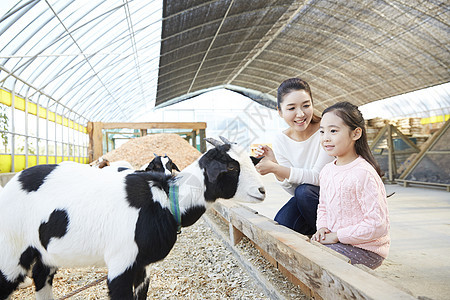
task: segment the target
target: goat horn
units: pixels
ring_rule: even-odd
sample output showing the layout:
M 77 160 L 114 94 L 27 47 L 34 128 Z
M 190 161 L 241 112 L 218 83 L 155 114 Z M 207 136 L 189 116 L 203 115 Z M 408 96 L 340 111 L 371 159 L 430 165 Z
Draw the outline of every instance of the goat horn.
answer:
M 156 158 L 158 156 L 155 152 L 154 155 Z
M 213 138 L 205 138 L 205 141 L 211 144 L 216 147 L 222 145 L 223 145 L 223 143 Z
M 226 144 L 237 144 L 233 142 L 231 142 L 229 140 L 222 136 L 219 136 L 220 139 Z

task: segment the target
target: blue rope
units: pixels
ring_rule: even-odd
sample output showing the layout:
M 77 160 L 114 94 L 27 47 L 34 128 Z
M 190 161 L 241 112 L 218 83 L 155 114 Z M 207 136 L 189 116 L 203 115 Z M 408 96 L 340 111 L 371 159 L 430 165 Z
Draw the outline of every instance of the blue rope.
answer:
M 170 210 L 175 219 L 177 223 L 177 233 L 181 233 L 181 216 L 179 204 L 179 186 L 177 185 L 170 185 L 169 190 Z

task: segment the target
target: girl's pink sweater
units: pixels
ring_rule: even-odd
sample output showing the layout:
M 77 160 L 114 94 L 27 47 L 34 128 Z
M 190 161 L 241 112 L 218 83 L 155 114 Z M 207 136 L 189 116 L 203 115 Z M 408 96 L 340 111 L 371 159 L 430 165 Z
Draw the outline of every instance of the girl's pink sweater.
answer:
M 385 187 L 380 177 L 372 166 L 362 157 L 359 157 L 351 163 L 341 166 L 337 166 L 334 161 L 326 165 L 320 172 L 320 194 L 317 218 L 317 229 L 324 227 L 328 228 L 331 232 L 336 232 L 340 243 L 351 245 L 374 252 L 385 258 L 388 254 L 390 244 L 388 211 Z

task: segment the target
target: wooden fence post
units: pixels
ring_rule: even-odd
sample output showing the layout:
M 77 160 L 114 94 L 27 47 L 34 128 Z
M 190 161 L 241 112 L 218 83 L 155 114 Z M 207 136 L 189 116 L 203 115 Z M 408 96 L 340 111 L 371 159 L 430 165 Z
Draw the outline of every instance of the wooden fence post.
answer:
M 94 161 L 103 155 L 103 146 L 102 142 L 103 137 L 102 132 L 103 125 L 102 122 L 88 122 L 87 131 L 88 129 L 89 139 L 89 150 L 88 148 L 89 163 L 93 162 Z

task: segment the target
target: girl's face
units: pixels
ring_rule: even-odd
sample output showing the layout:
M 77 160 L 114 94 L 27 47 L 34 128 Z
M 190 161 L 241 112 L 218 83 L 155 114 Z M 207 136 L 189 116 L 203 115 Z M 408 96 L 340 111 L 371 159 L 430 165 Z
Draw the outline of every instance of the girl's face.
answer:
M 352 131 L 337 114 L 336 116 L 334 110 L 323 115 L 320 125 L 321 145 L 328 154 L 328 155 L 337 157 L 338 164 L 345 164 L 350 162 L 357 158 L 358 156 L 355 149 L 355 142 L 361 137 L 362 131 L 359 127 Z
M 280 105 L 279 114 L 285 121 L 290 127 L 296 131 L 302 131 L 306 130 L 310 123 L 313 115 L 313 111 L 312 100 L 309 94 L 304 90 L 297 90 L 289 93 L 284 96 L 281 104 Z

